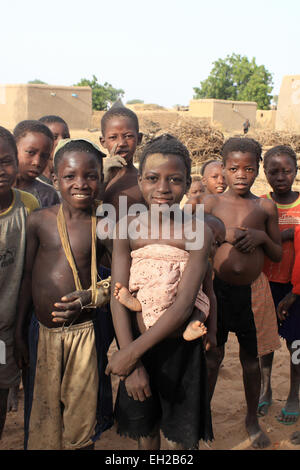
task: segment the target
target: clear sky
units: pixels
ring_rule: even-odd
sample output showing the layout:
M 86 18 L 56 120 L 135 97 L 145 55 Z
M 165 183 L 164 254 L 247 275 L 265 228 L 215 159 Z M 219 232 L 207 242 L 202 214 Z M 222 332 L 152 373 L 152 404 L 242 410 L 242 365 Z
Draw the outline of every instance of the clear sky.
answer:
M 140 99 L 147 103 L 154 103 L 166 106 L 178 104 L 187 105 L 193 96 L 193 88 L 208 76 L 215 60 L 234 53 L 245 55 L 251 60 L 254 56 L 258 65 L 263 65 L 273 74 L 274 94 L 279 93 L 282 76 L 292 74 L 300 74 L 299 32 L 300 16 L 300 0 L 294 0 L 180 0 L 54 0 L 46 2 L 39 0 L 7 0 L 1 4 L 0 51 L 0 84 L 26 83 L 30 80 L 39 79 L 54 85 L 72 85 L 82 78 L 91 78 L 96 75 L 100 83 L 108 82 L 114 86 L 125 90 L 124 102 L 131 99 Z

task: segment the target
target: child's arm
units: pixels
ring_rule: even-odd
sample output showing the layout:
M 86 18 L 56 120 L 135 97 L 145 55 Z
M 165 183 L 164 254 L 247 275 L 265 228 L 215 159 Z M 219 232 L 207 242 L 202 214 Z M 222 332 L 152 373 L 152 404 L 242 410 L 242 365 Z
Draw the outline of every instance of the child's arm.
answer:
M 213 271 L 211 265 L 209 261 L 205 277 L 203 281 L 203 292 L 208 296 L 210 303 L 210 311 L 209 315 L 205 324 L 208 330 L 205 341 L 205 346 L 206 350 L 209 350 L 217 345 L 216 337 L 217 327 L 217 305 L 216 298 L 213 287 Z
M 147 351 L 152 347 L 179 329 L 190 316 L 194 307 L 197 294 L 202 283 L 207 269 L 208 255 L 210 251 L 212 240 L 212 233 L 208 227 L 204 224 L 204 245 L 201 250 L 191 250 L 188 262 L 185 269 L 181 280 L 179 284 L 175 302 L 168 308 L 155 324 L 136 339 L 129 344 L 127 340 L 127 345 L 123 341 L 124 349 L 121 345 L 121 350 L 113 354 L 109 362 L 106 373 L 113 373 L 120 376 L 126 376 L 130 374 L 137 362 L 143 355 Z M 119 331 L 128 327 L 123 321 L 118 326 Z M 123 284 L 128 285 L 128 279 L 125 279 Z
M 260 203 L 263 207 L 267 215 L 266 224 L 266 229 L 262 230 L 246 227 L 239 227 L 239 229 L 243 230 L 245 234 L 235 245 L 234 243 L 235 248 L 246 253 L 253 252 L 257 246 L 261 245 L 264 251 L 265 255 L 269 257 L 271 261 L 276 262 L 281 261 L 282 254 L 281 237 L 278 222 L 278 214 L 276 205 L 272 201 L 260 198 Z
M 39 244 L 39 238 L 38 240 L 36 221 L 37 221 L 38 213 L 33 213 L 27 218 L 26 225 L 26 247 L 25 262 L 21 284 L 18 297 L 16 326 L 15 331 L 15 356 L 18 367 L 21 369 L 29 364 L 28 355 L 28 350 L 26 336 L 27 338 L 27 330 L 32 308 L 32 271 Z
M 129 286 L 129 278 L 131 263 L 129 239 L 115 239 L 113 243 L 111 279 L 111 308 L 114 327 L 119 349 L 122 350 L 129 346 L 134 340 L 132 329 L 132 314 L 113 296 L 115 283 L 119 281 L 122 285 Z M 117 374 L 113 368 L 107 368 L 106 374 L 113 373 L 124 377 L 127 376 L 125 383 L 128 395 L 137 400 L 142 401 L 151 396 L 148 374 L 140 361 L 136 361 L 134 369 L 130 374 Z M 118 365 L 118 358 L 116 358 L 116 365 Z

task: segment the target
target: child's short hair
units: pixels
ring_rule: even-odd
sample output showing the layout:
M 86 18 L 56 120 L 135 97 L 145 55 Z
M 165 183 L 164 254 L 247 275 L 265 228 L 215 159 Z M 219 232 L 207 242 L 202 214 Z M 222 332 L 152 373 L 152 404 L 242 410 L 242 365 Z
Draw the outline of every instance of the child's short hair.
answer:
M 68 125 L 64 119 L 59 116 L 55 115 L 47 115 L 46 116 L 42 116 L 40 119 L 39 117 L 39 121 L 45 124 L 49 124 L 58 123 L 64 124 L 69 133 L 69 130 Z
M 16 160 L 17 160 L 17 155 L 18 153 L 16 143 L 13 135 L 10 131 L 5 128 L 1 126 L 0 127 L 0 139 L 4 140 L 10 146 L 14 152 Z
M 298 169 L 297 160 L 297 156 L 295 152 L 290 146 L 284 145 L 280 145 L 273 147 L 266 152 L 264 156 L 263 163 L 263 165 L 265 170 L 269 161 L 273 156 L 286 155 L 290 157 L 293 161 L 295 165 L 296 170 Z
M 57 149 L 54 155 L 54 171 L 57 176 L 58 172 L 58 168 L 59 164 L 62 159 L 63 155 L 67 152 L 71 152 L 75 151 L 82 152 L 91 153 L 95 155 L 99 164 L 102 170 L 102 165 L 103 153 L 92 143 L 84 139 L 77 139 L 75 140 L 71 140 L 64 144 L 64 141 L 59 142 L 63 145 Z
M 137 115 L 131 110 L 122 105 L 122 104 L 118 102 L 110 108 L 103 116 L 101 120 L 101 128 L 102 136 L 104 136 L 106 128 L 107 122 L 111 119 L 115 117 L 126 117 L 132 120 L 136 129 L 137 133 L 139 133 L 139 125 Z
M 222 161 L 220 160 L 215 159 L 211 159 L 211 160 L 206 161 L 202 166 L 200 170 L 201 175 L 203 176 L 206 168 L 209 164 L 214 163 L 222 163 Z
M 202 177 L 199 175 L 192 175 L 191 177 L 191 181 L 192 183 L 202 181 Z
M 147 143 L 142 152 L 140 157 L 139 164 L 139 174 L 142 174 L 143 168 L 146 160 L 149 155 L 157 153 L 160 153 L 164 155 L 170 154 L 179 156 L 183 161 L 186 168 L 187 174 L 187 179 L 190 180 L 191 178 L 191 159 L 187 147 L 175 137 L 169 134 L 164 134 L 160 136 Z
M 28 133 L 41 133 L 48 137 L 54 142 L 54 138 L 52 133 L 48 127 L 44 124 L 41 122 L 37 120 L 25 120 L 18 123 L 13 132 L 13 133 L 16 143 L 23 137 Z
M 221 154 L 223 158 L 223 162 L 225 166 L 225 164 L 227 157 L 230 152 L 240 152 L 247 153 L 245 152 L 252 153 L 256 158 L 257 167 L 259 170 L 259 165 L 262 158 L 261 156 L 262 152 L 262 148 L 259 142 L 254 139 L 250 138 L 241 137 L 232 137 L 227 140 L 224 144 L 221 150 Z

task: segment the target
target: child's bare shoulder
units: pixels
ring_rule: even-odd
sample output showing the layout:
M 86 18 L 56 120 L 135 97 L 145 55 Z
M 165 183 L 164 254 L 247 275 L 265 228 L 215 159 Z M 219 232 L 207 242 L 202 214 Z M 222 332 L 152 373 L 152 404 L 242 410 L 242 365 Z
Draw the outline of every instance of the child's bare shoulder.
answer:
M 259 198 L 258 197 L 257 202 L 261 209 L 263 209 L 266 213 L 271 215 L 276 214 L 277 214 L 277 207 L 274 201 L 270 199 L 264 198 Z
M 49 223 L 51 219 L 53 219 L 57 217 L 57 216 L 59 205 L 55 205 L 50 207 L 37 209 L 31 213 L 28 217 L 28 222 L 31 226 L 35 225 L 37 227 L 43 225 L 48 222 Z

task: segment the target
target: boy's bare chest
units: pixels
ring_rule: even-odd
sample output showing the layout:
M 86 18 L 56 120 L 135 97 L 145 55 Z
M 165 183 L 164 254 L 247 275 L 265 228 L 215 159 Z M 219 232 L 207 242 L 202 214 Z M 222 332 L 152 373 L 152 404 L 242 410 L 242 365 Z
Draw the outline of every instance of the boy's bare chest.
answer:
M 266 218 L 266 213 L 260 206 L 258 201 L 255 199 L 253 200 L 243 201 L 238 203 L 230 201 L 224 201 L 216 207 L 213 212 L 215 216 L 219 217 L 224 223 L 226 227 L 242 226 L 256 228 L 261 228 L 264 226 Z

